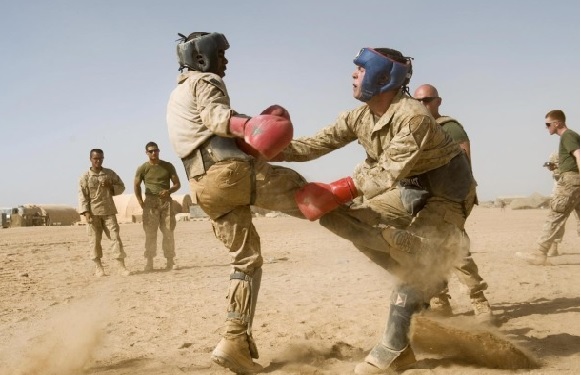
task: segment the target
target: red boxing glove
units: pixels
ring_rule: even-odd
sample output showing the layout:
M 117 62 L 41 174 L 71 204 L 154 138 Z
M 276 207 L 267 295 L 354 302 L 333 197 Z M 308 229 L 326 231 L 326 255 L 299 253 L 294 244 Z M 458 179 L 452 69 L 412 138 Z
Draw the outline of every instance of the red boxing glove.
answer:
M 290 121 L 290 115 L 288 111 L 283 107 L 275 104 L 268 107 L 268 108 L 261 112 L 261 115 L 270 115 L 279 116 L 284 118 Z M 245 141 L 243 138 L 236 138 L 237 147 L 247 154 L 252 156 L 258 159 L 261 155 L 259 152 L 247 143 Z M 274 161 L 275 158 L 280 155 L 280 153 L 268 159 Z M 276 161 L 282 161 L 281 159 Z
M 316 220 L 325 214 L 335 209 L 340 205 L 344 204 L 351 201 L 359 195 L 359 194 L 351 177 L 346 177 L 330 184 L 318 183 L 309 183 L 304 186 L 295 193 L 295 200 L 300 210 L 306 218 L 312 221 Z
M 290 144 L 293 136 L 293 127 L 291 122 L 286 118 L 279 116 L 264 114 L 252 118 L 237 116 L 232 116 L 230 120 L 230 130 L 232 134 L 238 137 L 243 138 L 245 143 L 268 160 L 277 155 Z M 248 150 L 242 150 L 252 155 Z
M 290 115 L 288 111 L 283 107 L 275 104 L 276 105 L 272 105 L 263 111 L 262 110 L 261 115 L 267 114 L 279 116 L 284 118 L 290 121 Z

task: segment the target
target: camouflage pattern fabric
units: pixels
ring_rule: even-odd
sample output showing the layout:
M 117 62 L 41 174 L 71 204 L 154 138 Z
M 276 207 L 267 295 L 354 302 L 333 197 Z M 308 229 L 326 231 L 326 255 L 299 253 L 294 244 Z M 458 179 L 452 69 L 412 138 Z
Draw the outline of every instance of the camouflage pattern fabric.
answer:
M 157 233 L 159 228 L 162 234 L 162 249 L 165 258 L 172 259 L 175 257 L 175 249 L 174 230 L 176 226 L 176 221 L 171 198 L 163 199 L 157 196 L 149 195 L 145 195 L 143 211 L 143 227 L 145 234 L 145 247 L 144 258 L 155 258 L 157 251 Z

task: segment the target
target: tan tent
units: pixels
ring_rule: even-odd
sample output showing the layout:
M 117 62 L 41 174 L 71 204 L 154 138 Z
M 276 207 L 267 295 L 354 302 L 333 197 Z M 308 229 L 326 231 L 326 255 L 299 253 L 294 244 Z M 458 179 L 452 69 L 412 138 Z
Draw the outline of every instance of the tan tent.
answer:
M 183 195 L 172 195 L 172 198 L 174 202 L 174 208 L 176 213 L 189 213 L 190 211 L 190 207 L 193 205 L 191 197 L 188 193 Z
M 128 222 L 141 222 L 141 218 L 143 213 L 143 210 L 139 204 L 134 194 L 122 194 L 113 197 L 118 213 L 117 217 L 119 222 L 125 223 Z M 190 207 L 193 205 L 189 194 L 184 195 L 172 195 L 173 202 L 172 202 L 175 213 L 189 213 Z
M 133 222 L 133 216 L 142 216 L 143 210 L 139 204 L 134 194 L 122 194 L 113 197 L 118 212 L 117 216 L 118 222 Z

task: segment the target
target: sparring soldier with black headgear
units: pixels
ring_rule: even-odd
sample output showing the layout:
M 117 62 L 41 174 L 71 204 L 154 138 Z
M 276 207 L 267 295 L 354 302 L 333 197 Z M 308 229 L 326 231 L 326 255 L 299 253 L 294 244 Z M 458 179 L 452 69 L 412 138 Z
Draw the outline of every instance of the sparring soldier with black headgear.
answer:
M 459 256 L 465 253 L 463 230 L 467 213 L 466 201 L 468 193 L 474 184 L 468 160 L 460 148 L 441 128 L 422 104 L 410 97 L 407 86 L 411 76 L 411 59 L 405 57 L 398 51 L 386 48 L 362 48 L 354 60 L 353 96 L 365 104 L 355 109 L 341 113 L 337 120 L 311 137 L 296 138 L 275 160 L 296 162 L 313 160 L 356 141 L 366 150 L 366 160 L 356 167 L 353 177 L 347 177 L 331 183 L 308 183 L 296 193 L 296 198 L 299 208 L 308 219 L 316 221 L 336 234 L 353 242 L 356 247 L 374 261 L 396 275 L 399 281 L 392 293 L 390 309 L 386 327 L 378 343 L 355 369 L 355 374 L 379 374 L 402 369 L 416 360 L 409 342 L 410 323 L 413 314 L 424 307 L 434 293 L 440 290 L 449 271 Z
M 292 139 L 293 130 L 288 111 L 276 104 L 254 117 L 240 115 L 230 107 L 230 99 L 223 79 L 228 61 L 224 55 L 230 44 L 221 33 L 194 32 L 188 36 L 181 35 L 177 48 L 179 67 L 178 84 L 171 94 L 167 109 L 167 119 L 170 142 L 183 162 L 191 191 L 201 209 L 210 217 L 215 235 L 230 250 L 231 266 L 226 324 L 223 337 L 212 353 L 213 361 L 237 373 L 248 374 L 259 372 L 263 367 L 252 360 L 259 357 L 252 335 L 252 326 L 261 279 L 263 262 L 259 236 L 252 222 L 251 205 L 303 218 L 294 199 L 295 192 L 306 183 L 302 176 L 290 169 L 269 164 L 268 160 L 279 153 Z

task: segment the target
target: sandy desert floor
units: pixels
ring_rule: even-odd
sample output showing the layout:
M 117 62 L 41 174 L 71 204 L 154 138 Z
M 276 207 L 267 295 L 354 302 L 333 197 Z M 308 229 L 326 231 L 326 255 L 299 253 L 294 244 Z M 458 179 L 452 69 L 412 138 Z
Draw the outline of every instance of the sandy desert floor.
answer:
M 121 233 L 128 256 L 126 262 L 133 275 L 126 277 L 117 275 L 111 259 L 103 258 L 109 276 L 95 279 L 87 251 L 87 239 L 85 226 L 0 229 L 0 375 L 53 375 L 94 374 L 107 375 L 232 374 L 211 362 L 210 354 L 219 339 L 219 332 L 224 320 L 229 269 L 227 252 L 213 235 L 209 221 L 178 222 L 176 230 L 177 261 L 181 269 L 174 271 L 162 271 L 166 260 L 158 253 L 155 272 L 143 273 L 143 233 L 140 224 L 121 225 Z M 476 208 L 466 224 L 471 237 L 473 256 L 489 286 L 487 293 L 496 318 L 494 327 L 476 323 L 465 287 L 452 277 L 450 284 L 454 317 L 441 320 L 421 316 L 415 320 L 412 343 L 419 361 L 403 374 L 580 374 L 579 308 L 580 304 L 579 243 L 574 219 L 569 220 L 560 256 L 551 259 L 552 266 L 526 266 L 513 256 L 515 251 L 531 251 L 547 214 L 544 210 L 501 211 L 497 208 Z M 269 218 L 261 217 L 254 220 L 263 241 L 264 271 L 253 332 L 260 352 L 259 362 L 268 374 L 350 374 L 378 339 L 387 315 L 393 278 L 344 241 L 317 224 L 288 217 Z

